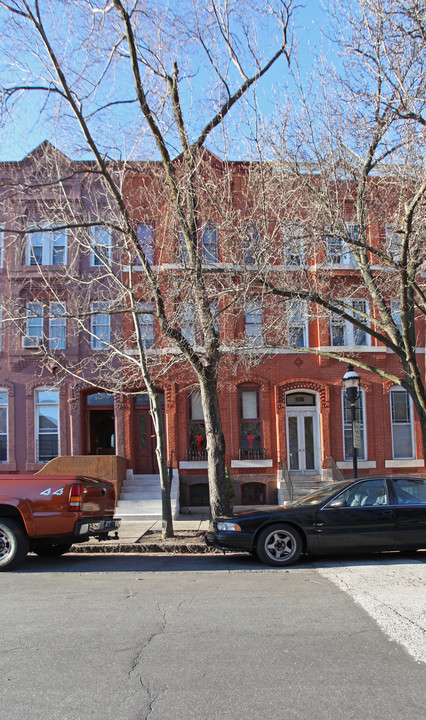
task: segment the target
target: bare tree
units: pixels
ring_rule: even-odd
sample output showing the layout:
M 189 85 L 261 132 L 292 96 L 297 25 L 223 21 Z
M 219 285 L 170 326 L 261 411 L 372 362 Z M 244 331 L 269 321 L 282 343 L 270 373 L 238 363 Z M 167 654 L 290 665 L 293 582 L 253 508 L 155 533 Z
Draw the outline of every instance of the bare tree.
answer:
M 63 6 L 63 16 L 57 18 L 57 3 L 40 5 L 38 1 L 12 0 L 0 3 L 5 19 L 4 51 L 15 74 L 12 82 L 3 88 L 4 107 L 11 112 L 19 107 L 21 97 L 42 95 L 46 112 L 59 116 L 70 143 L 90 153 L 115 220 L 114 229 L 124 246 L 140 261 L 161 333 L 177 348 L 194 373 L 200 387 L 206 430 L 211 513 L 213 518 L 227 510 L 224 452 L 225 445 L 217 393 L 221 354 L 220 337 L 211 300 L 213 293 L 210 272 L 206 274 L 198 248 L 202 209 L 201 189 L 205 180 L 200 169 L 204 157 L 203 148 L 208 138 L 225 148 L 225 122 L 234 106 L 243 100 L 281 58 L 290 63 L 292 0 L 272 0 L 260 8 L 253 2 L 211 2 L 199 6 L 183 1 L 177 11 L 154 4 L 84 0 Z M 194 306 L 200 332 L 198 348 L 176 320 L 175 285 L 167 280 L 164 285 L 152 267 L 137 236 L 124 187 L 130 166 L 111 162 L 118 157 L 116 142 L 121 131 L 132 152 L 142 147 L 145 155 L 154 148 L 160 159 L 168 212 L 182 239 L 185 256 L 183 286 L 178 294 Z M 277 28 L 280 37 L 271 53 L 262 51 L 261 36 L 273 37 Z M 139 296 L 130 285 L 130 309 L 134 316 Z M 138 367 L 143 368 L 142 355 Z
M 299 96 L 294 100 L 295 123 L 287 115 L 271 129 L 267 139 L 276 156 L 257 178 L 258 203 L 263 205 L 264 224 L 269 226 L 256 260 L 257 274 L 249 286 L 254 297 L 282 299 L 284 306 L 281 327 L 270 328 L 270 342 L 351 363 L 403 387 L 411 396 L 422 427 L 424 449 L 426 454 L 426 396 L 422 353 L 418 353 L 418 342 L 422 339 L 425 313 L 425 280 L 426 182 L 424 145 L 426 94 L 425 4 L 398 1 L 362 0 L 356 3 L 338 4 L 332 15 L 333 40 L 340 54 L 335 69 L 322 60 L 309 95 L 304 84 L 299 85 Z M 304 316 L 316 320 L 319 347 L 308 348 L 299 334 L 291 338 L 292 320 L 303 309 Z M 388 349 L 399 362 L 395 365 L 368 362 L 360 347 L 369 343 Z M 350 338 L 343 337 L 348 327 Z

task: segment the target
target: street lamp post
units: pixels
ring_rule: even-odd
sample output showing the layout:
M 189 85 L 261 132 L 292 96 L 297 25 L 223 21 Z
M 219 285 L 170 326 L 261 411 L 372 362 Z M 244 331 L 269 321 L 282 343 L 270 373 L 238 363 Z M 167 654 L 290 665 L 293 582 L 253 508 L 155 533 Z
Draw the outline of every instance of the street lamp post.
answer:
M 356 403 L 360 396 L 360 378 L 354 369 L 353 365 L 349 364 L 346 372 L 342 380 L 343 385 L 346 398 L 350 404 L 351 410 L 352 440 L 353 458 L 353 470 L 354 478 L 357 478 L 357 460 L 358 450 L 360 447 L 360 433 L 359 422 L 356 421 Z

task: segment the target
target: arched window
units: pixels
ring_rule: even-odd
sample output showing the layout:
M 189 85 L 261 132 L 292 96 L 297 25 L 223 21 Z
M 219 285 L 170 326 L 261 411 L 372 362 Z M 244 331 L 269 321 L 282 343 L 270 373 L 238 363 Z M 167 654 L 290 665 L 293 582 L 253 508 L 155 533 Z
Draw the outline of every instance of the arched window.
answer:
M 265 504 L 265 485 L 261 483 L 257 483 L 247 483 L 242 485 L 241 492 L 242 497 L 241 500 L 243 505 Z

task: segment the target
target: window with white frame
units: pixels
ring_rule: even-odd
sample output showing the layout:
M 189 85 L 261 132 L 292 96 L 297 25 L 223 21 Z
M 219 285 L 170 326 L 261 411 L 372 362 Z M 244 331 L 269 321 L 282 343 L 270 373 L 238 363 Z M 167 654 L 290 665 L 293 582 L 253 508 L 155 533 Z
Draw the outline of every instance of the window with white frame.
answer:
M 196 341 L 197 330 L 196 315 L 195 309 L 193 303 L 184 303 L 181 308 L 179 313 L 180 317 L 180 326 L 183 337 L 192 345 L 194 345 Z
M 202 228 L 201 234 L 202 256 L 202 261 L 207 264 L 212 263 L 218 263 L 218 249 L 217 228 L 216 224 L 210 223 Z
M 178 230 L 178 250 L 179 262 L 187 266 L 189 262 L 189 257 L 188 248 L 186 242 L 185 235 L 180 227 Z
M 23 337 L 23 347 L 25 348 L 36 347 L 42 343 L 43 339 L 43 305 L 39 302 L 27 302 L 26 307 L 26 326 L 25 333 Z
M 304 238 L 305 232 L 302 224 L 295 222 L 289 222 L 284 225 L 283 230 L 284 256 L 284 262 L 286 266 L 291 266 L 295 267 L 304 265 L 305 260 L 304 245 Z
M 240 444 L 239 456 L 243 459 L 263 459 L 262 440 L 262 429 L 260 403 L 260 387 L 240 387 L 238 392 L 239 408 Z
M 244 223 L 242 229 L 242 245 L 243 263 L 247 265 L 252 265 L 256 263 L 261 245 L 261 231 L 258 223 L 254 222 Z
M 289 345 L 300 348 L 308 347 L 308 334 L 307 311 L 307 305 L 305 301 L 287 301 L 287 327 L 288 341 Z
M 344 448 L 344 460 L 353 460 L 352 409 L 352 405 L 346 397 L 343 389 L 342 391 L 342 405 Z M 355 420 L 359 423 L 360 431 L 361 446 L 357 451 L 357 458 L 361 460 L 366 460 L 366 443 L 365 412 L 364 408 L 365 404 L 365 397 L 364 390 L 361 388 L 359 397 L 355 404 Z
M 153 347 L 154 343 L 154 305 L 151 301 L 150 303 L 137 303 L 138 318 L 138 322 L 141 339 L 144 347 L 149 348 Z
M 67 261 L 67 229 L 56 230 L 46 227 L 41 229 L 35 229 L 27 233 L 27 238 L 26 265 L 66 265 Z
M 50 305 L 49 328 L 49 347 L 53 350 L 66 349 L 66 304 L 63 302 L 51 302 Z
M 253 346 L 263 345 L 263 316 L 261 304 L 256 302 L 247 302 L 245 309 L 245 337 L 249 344 Z
M 363 329 L 336 314 L 332 314 L 331 319 L 331 344 L 334 346 L 366 346 L 370 345 L 370 335 Z M 352 313 L 355 318 L 359 318 L 365 325 L 366 321 L 361 313 L 368 314 L 368 303 L 364 300 L 348 300 L 347 302 L 353 309 Z
M 326 245 L 326 261 L 331 264 L 343 266 L 344 265 L 355 265 L 355 258 L 345 242 L 342 238 L 330 235 L 325 237 Z
M 400 258 L 402 249 L 403 241 L 403 233 L 399 233 L 394 225 L 390 224 L 385 224 L 386 244 L 386 249 L 394 261 L 396 261 Z
M 412 402 L 410 396 L 403 388 L 396 387 L 390 389 L 390 400 L 392 433 L 393 459 L 412 459 L 414 456 L 414 445 L 412 407 Z
M 397 299 L 391 299 L 391 315 L 394 322 L 399 331 L 402 333 L 401 307 L 401 301 Z
M 59 394 L 58 390 L 54 388 L 45 387 L 36 390 L 35 397 L 35 417 L 36 439 L 36 462 L 45 463 L 59 455 Z
M 90 228 L 91 236 L 91 246 L 90 263 L 92 267 L 98 267 L 106 264 L 110 264 L 111 260 L 112 243 L 111 236 L 111 229 L 107 227 L 99 225 L 95 225 Z
M 8 463 L 8 393 L 6 389 L 0 387 L 0 463 Z
M 205 424 L 201 398 L 201 393 L 193 393 L 188 397 L 189 403 L 189 460 L 207 460 L 206 436 Z
M 106 348 L 110 342 L 110 303 L 107 301 L 94 301 L 91 307 L 92 311 L 91 330 L 92 335 L 91 340 L 91 347 L 93 350 L 97 350 Z
M 154 228 L 152 224 L 137 224 L 136 229 L 137 237 L 139 245 L 145 256 L 147 261 L 150 265 L 154 265 Z M 140 265 L 140 260 L 138 256 L 136 259 L 135 264 Z

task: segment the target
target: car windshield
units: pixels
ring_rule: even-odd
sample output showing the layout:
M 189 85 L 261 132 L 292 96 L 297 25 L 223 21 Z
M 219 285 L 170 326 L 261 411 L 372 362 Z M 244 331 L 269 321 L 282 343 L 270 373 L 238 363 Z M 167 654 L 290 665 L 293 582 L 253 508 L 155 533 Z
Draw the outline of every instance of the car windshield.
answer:
M 325 488 L 314 492 L 300 498 L 293 502 L 294 505 L 311 505 L 320 503 L 325 502 L 340 490 L 342 490 L 349 484 L 346 482 L 340 482 L 338 483 L 334 483 L 329 485 Z

